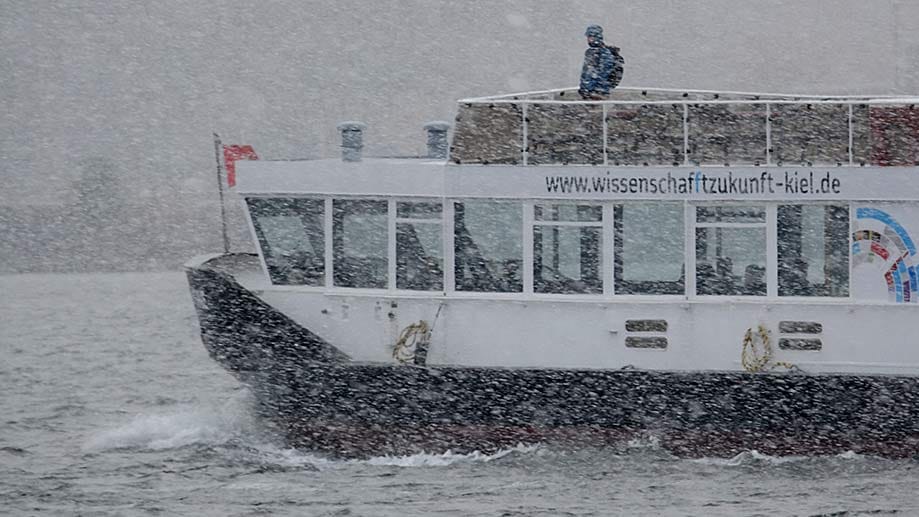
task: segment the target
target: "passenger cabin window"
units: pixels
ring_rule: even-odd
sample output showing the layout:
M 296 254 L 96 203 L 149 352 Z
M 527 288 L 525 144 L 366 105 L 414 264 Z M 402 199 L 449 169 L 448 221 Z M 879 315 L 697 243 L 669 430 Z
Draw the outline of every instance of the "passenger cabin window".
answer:
M 603 292 L 602 270 L 602 207 L 592 205 L 556 204 L 534 205 L 533 241 L 534 253 L 534 292 L 571 294 L 575 293 L 598 294 Z
M 334 273 L 333 278 L 335 286 L 359 288 L 386 288 L 388 284 L 388 203 L 384 200 L 346 200 L 334 199 L 333 204 L 333 241 Z
M 696 207 L 696 244 L 696 292 L 700 295 L 736 295 L 763 296 L 767 295 L 766 276 L 766 221 L 765 208 L 761 206 L 717 205 Z
M 484 200 L 454 202 L 455 287 L 457 291 L 494 292 L 522 292 L 522 205 L 516 202 Z
M 780 205 L 777 210 L 778 284 L 778 296 L 809 296 L 846 297 L 849 293 L 849 212 L 847 206 L 831 205 Z
M 319 286 L 324 285 L 324 201 L 316 199 L 282 198 L 247 198 L 246 200 L 259 245 L 263 255 L 271 282 L 276 285 L 300 285 Z
M 429 291 L 443 289 L 442 206 L 440 202 L 397 202 L 396 235 L 396 287 L 400 289 Z
M 684 259 L 684 208 L 681 202 L 624 203 L 614 206 L 614 274 L 616 294 L 664 295 L 684 293 L 685 276 Z

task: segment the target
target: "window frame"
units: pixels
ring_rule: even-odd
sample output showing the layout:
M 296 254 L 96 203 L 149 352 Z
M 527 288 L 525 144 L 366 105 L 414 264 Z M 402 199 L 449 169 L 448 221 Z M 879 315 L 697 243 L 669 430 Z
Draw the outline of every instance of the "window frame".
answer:
M 460 197 L 452 197 L 444 199 L 444 206 L 449 205 L 449 219 L 445 219 L 445 232 L 449 231 L 449 253 L 450 259 L 448 277 L 448 294 L 462 297 L 496 299 L 511 297 L 512 298 L 533 297 L 532 284 L 533 257 L 532 252 L 532 235 L 528 236 L 527 227 L 528 220 L 532 220 L 532 206 L 535 200 L 528 198 Z M 456 280 L 456 244 L 455 240 L 456 228 L 456 203 L 483 202 L 489 201 L 499 203 L 509 203 L 516 204 L 521 211 L 520 215 L 521 223 L 519 229 L 521 236 L 521 291 L 493 291 L 463 290 L 457 289 Z M 447 210 L 444 210 L 444 217 L 447 218 Z
M 685 259 L 687 271 L 692 271 L 692 275 L 686 274 L 686 297 L 691 300 L 722 300 L 726 299 L 743 300 L 771 300 L 777 298 L 777 267 L 776 222 L 777 202 L 762 200 L 739 201 L 735 200 L 707 200 L 703 201 L 686 201 L 686 238 L 687 242 Z M 699 294 L 697 283 L 697 232 L 698 228 L 763 228 L 765 232 L 765 270 L 766 293 L 762 295 L 734 294 Z M 697 207 L 738 206 L 755 206 L 764 208 L 764 222 L 698 222 Z
M 776 221 L 771 230 L 774 234 L 775 250 L 774 248 L 775 276 L 774 281 L 769 284 L 776 291 L 769 297 L 780 301 L 803 302 L 852 302 L 854 298 L 854 290 L 852 282 L 853 274 L 853 259 L 852 252 L 855 221 L 855 207 L 864 202 L 849 200 L 830 200 L 796 201 L 780 200 L 773 203 Z M 779 286 L 778 269 L 778 224 L 777 217 L 778 207 L 785 205 L 810 206 L 845 206 L 848 214 L 846 251 L 847 255 L 847 272 L 848 292 L 846 296 L 779 296 L 778 291 Z
M 525 234 L 524 243 L 530 253 L 524 256 L 525 266 L 529 271 L 529 275 L 524 276 L 524 292 L 536 296 L 561 296 L 565 297 L 582 296 L 594 297 L 607 295 L 608 285 L 613 281 L 607 278 L 606 257 L 605 249 L 607 245 L 606 238 L 607 212 L 605 202 L 594 200 L 533 200 L 525 205 L 524 230 Z M 598 273 L 600 284 L 600 292 L 536 292 L 536 262 L 535 231 L 537 227 L 544 228 L 595 228 L 599 230 L 599 253 Z M 536 219 L 536 208 L 540 206 L 556 206 L 558 205 L 575 207 L 582 206 L 595 207 L 599 209 L 600 221 L 579 221 Z
M 608 246 L 610 266 L 609 281 L 612 285 L 611 294 L 620 297 L 627 297 L 632 300 L 641 297 L 662 297 L 686 299 L 688 291 L 688 277 L 689 265 L 687 261 L 687 251 L 690 246 L 688 240 L 686 200 L 656 200 L 652 201 L 644 200 L 631 200 L 625 201 L 617 200 L 609 202 L 610 220 L 610 246 Z M 617 270 L 622 275 L 622 260 L 617 260 L 620 249 L 619 244 L 620 240 L 617 236 L 616 229 L 621 223 L 622 214 L 617 210 L 617 206 L 638 205 L 649 203 L 669 203 L 675 206 L 679 204 L 683 212 L 682 228 L 683 232 L 683 265 L 684 271 L 682 289 L 678 292 L 660 294 L 654 293 L 620 293 L 621 282 L 617 281 Z M 643 285 L 654 281 L 641 281 Z
M 328 289 L 337 290 L 378 292 L 383 291 L 391 291 L 394 280 L 391 273 L 394 268 L 393 257 L 395 251 L 392 241 L 395 228 L 392 211 L 396 205 L 392 197 L 384 196 L 358 196 L 350 195 L 346 196 L 336 195 L 331 195 L 326 198 L 327 215 L 326 220 L 326 228 L 330 232 L 326 251 L 327 257 L 331 255 L 330 268 L 326 270 L 328 280 L 326 285 Z M 386 287 L 359 287 L 335 285 L 335 248 L 336 236 L 334 231 L 335 227 L 335 201 L 360 202 L 386 202 L 386 208 L 387 241 L 386 248 Z
M 391 216 L 388 221 L 390 266 L 389 264 L 390 281 L 388 287 L 389 291 L 422 295 L 426 293 L 445 293 L 448 289 L 448 283 L 447 278 L 451 275 L 448 271 L 448 257 L 445 234 L 447 224 L 446 213 L 446 206 L 448 202 L 445 198 L 423 197 L 415 198 L 391 197 L 389 207 Z M 399 223 L 422 224 L 430 225 L 439 224 L 440 228 L 441 254 L 442 261 L 441 272 L 441 288 L 425 290 L 398 288 L 398 227 Z M 398 207 L 399 203 L 435 203 L 441 205 L 440 219 L 426 218 L 418 218 L 398 217 Z
M 852 233 L 855 215 L 854 208 L 863 201 L 845 200 L 659 200 L 516 198 L 360 195 L 346 194 L 293 194 L 277 195 L 256 194 L 244 196 L 243 203 L 252 240 L 257 244 L 257 251 L 265 282 L 275 290 L 349 293 L 373 295 L 386 294 L 420 298 L 447 295 L 458 298 L 501 299 L 531 299 L 628 301 L 681 299 L 698 302 L 717 302 L 726 298 L 759 303 L 767 302 L 851 303 L 854 297 L 852 282 Z M 848 210 L 848 233 L 847 238 L 849 287 L 847 296 L 778 296 L 778 207 L 783 205 L 824 206 L 845 206 Z M 621 283 L 616 281 L 616 206 L 640 203 L 664 203 L 680 203 L 683 207 L 684 266 L 686 271 L 682 293 L 670 294 L 619 293 Z M 461 291 L 456 289 L 455 264 L 455 203 L 495 201 L 517 203 L 521 211 L 522 257 L 523 261 L 522 290 L 518 292 L 486 291 Z M 303 199 L 323 202 L 324 280 L 324 285 L 277 284 L 272 281 L 254 219 L 256 215 L 249 206 L 248 199 L 266 200 L 279 199 Z M 766 232 L 766 279 L 767 291 L 765 295 L 701 295 L 696 293 L 696 229 L 705 227 L 764 227 Z M 347 287 L 334 285 L 335 272 L 334 251 L 334 200 L 353 201 L 385 201 L 387 205 L 387 284 L 385 288 Z M 534 230 L 535 226 L 601 227 L 601 263 L 602 293 L 534 293 Z M 443 261 L 442 290 L 397 289 L 397 225 L 409 222 L 420 222 L 424 224 L 440 224 Z M 696 208 L 715 205 L 760 206 L 765 209 L 765 222 L 697 222 Z M 600 206 L 601 221 L 563 221 L 535 220 L 536 205 L 583 205 Z M 398 203 L 438 203 L 441 207 L 441 219 L 403 218 L 398 216 Z
M 287 290 L 291 289 L 302 290 L 325 290 L 330 280 L 330 268 L 331 264 L 328 252 L 331 240 L 331 236 L 326 221 L 329 217 L 329 207 L 325 196 L 313 195 L 247 195 L 242 197 L 242 205 L 252 241 L 256 246 L 256 251 L 262 270 L 263 276 L 271 287 Z M 306 200 L 318 201 L 322 204 L 323 252 L 323 281 L 315 285 L 305 284 L 280 284 L 274 282 L 265 252 L 271 252 L 271 246 L 264 238 L 263 230 L 256 222 L 256 218 L 259 214 L 254 213 L 248 201 L 253 200 L 260 202 L 270 201 L 279 199 Z

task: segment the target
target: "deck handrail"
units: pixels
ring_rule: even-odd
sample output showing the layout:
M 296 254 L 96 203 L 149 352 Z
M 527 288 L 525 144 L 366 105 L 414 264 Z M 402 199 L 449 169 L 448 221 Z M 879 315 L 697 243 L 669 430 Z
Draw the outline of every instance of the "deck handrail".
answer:
M 679 94 L 681 98 L 583 100 L 578 98 L 576 90 L 564 88 L 489 97 L 469 98 L 458 101 L 461 106 L 485 105 L 491 107 L 506 105 L 520 106 L 522 141 L 520 163 L 530 165 L 529 139 L 531 135 L 529 113 L 533 106 L 599 106 L 602 111 L 602 138 L 602 165 L 609 165 L 609 113 L 617 107 L 660 106 L 682 107 L 682 165 L 691 165 L 691 146 L 690 109 L 701 106 L 761 106 L 761 110 L 754 110 L 733 114 L 739 119 L 762 117 L 765 140 L 764 165 L 774 165 L 772 117 L 776 106 L 804 105 L 809 106 L 847 106 L 847 136 L 848 160 L 837 160 L 837 166 L 856 166 L 856 158 L 854 150 L 855 134 L 853 108 L 857 106 L 913 106 L 919 103 L 919 96 L 822 96 L 688 90 L 622 88 L 626 93 Z M 740 98 L 730 99 L 716 98 L 722 95 L 734 95 L 757 98 Z M 699 94 L 716 96 L 710 99 L 685 97 Z M 572 100 L 556 98 L 571 92 Z M 555 98 L 526 98 L 547 95 Z
M 845 100 L 855 103 L 859 103 L 864 100 L 873 101 L 881 101 L 890 100 L 919 103 L 919 96 L 895 94 L 867 94 L 833 95 L 798 94 L 708 90 L 698 89 L 651 88 L 635 87 L 618 87 L 615 91 L 677 94 L 728 95 L 758 97 L 762 99 L 752 99 L 753 103 L 762 100 L 785 100 L 792 101 L 823 100 L 831 102 Z M 591 104 L 624 103 L 630 102 L 645 103 L 670 103 L 675 102 L 698 103 L 708 102 L 712 100 L 692 99 L 677 99 L 657 101 L 625 101 L 613 99 L 603 100 L 564 100 L 554 101 L 546 99 L 526 99 L 527 96 L 554 94 L 565 92 L 577 93 L 577 87 L 570 87 L 544 90 L 540 90 L 480 97 L 461 98 L 458 103 L 497 103 L 531 101 L 572 104 L 577 103 Z

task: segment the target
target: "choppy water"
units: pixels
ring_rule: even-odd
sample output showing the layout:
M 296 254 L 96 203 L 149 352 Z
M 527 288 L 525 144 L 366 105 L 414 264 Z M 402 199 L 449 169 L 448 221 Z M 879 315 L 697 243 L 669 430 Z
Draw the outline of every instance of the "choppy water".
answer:
M 154 274 L 30 275 L 0 277 L 0 513 L 81 515 L 258 515 L 273 514 L 346 516 L 463 515 L 919 515 L 919 459 L 894 461 L 848 454 L 831 457 L 768 457 L 752 451 L 727 459 L 684 460 L 671 457 L 650 438 L 623 452 L 522 447 L 491 455 L 441 454 L 375 458 L 367 461 L 334 461 L 283 446 L 251 417 L 247 392 L 208 358 L 199 341 L 193 311 L 182 273 Z

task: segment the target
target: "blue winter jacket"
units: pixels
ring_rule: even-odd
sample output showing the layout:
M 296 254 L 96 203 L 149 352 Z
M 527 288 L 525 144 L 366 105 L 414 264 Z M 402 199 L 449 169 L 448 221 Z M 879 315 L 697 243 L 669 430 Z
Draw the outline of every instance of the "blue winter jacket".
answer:
M 614 59 L 612 54 L 601 39 L 595 39 L 585 51 L 579 90 L 583 93 L 591 93 L 608 94 L 610 90 L 610 84 L 609 80 L 614 64 Z

